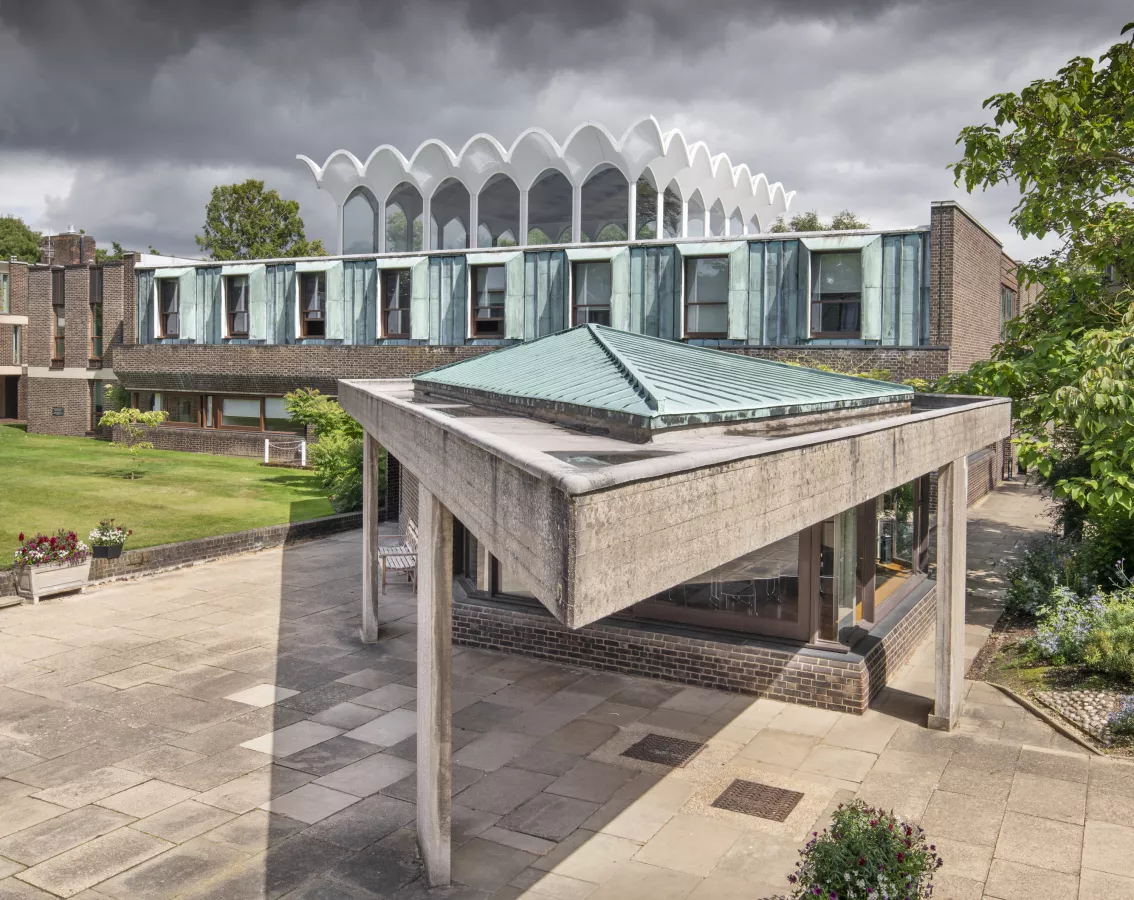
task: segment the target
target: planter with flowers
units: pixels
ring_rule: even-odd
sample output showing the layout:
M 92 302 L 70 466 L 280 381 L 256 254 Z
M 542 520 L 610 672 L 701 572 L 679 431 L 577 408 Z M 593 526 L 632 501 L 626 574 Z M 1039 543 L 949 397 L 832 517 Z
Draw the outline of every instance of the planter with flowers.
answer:
M 30 597 L 36 604 L 41 597 L 84 588 L 88 580 L 91 563 L 89 547 L 77 538 L 73 531 L 60 530 L 55 536 L 39 534 L 27 539 L 22 532 L 19 536 L 20 546 L 15 553 L 15 560 L 18 571 L 17 591 L 21 596 Z
M 841 804 L 833 815 L 832 824 L 821 833 L 815 832 L 801 852 L 796 871 L 788 878 L 793 887 L 792 900 L 868 900 L 929 898 L 933 892 L 932 877 L 942 863 L 934 845 L 928 844 L 922 828 L 904 822 L 891 812 L 869 807 L 856 799 L 847 805 Z
M 132 531 L 122 526 L 115 524 L 113 519 L 100 521 L 96 528 L 90 532 L 89 538 L 93 551 L 94 558 L 116 559 L 121 555 L 123 547 Z

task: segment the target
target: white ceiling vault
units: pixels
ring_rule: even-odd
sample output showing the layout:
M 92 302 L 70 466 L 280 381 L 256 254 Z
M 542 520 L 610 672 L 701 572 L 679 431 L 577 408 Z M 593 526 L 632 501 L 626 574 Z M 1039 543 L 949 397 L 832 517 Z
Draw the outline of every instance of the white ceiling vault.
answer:
M 574 187 L 581 187 L 597 169 L 611 166 L 619 170 L 632 185 L 645 173 L 661 190 L 675 182 L 679 196 L 686 201 L 698 195 L 705 210 L 719 203 L 727 217 L 738 210 L 746 223 L 755 217 L 764 231 L 788 209 L 795 192 L 786 192 L 780 183 L 769 183 L 764 173 L 753 174 L 746 164 L 734 165 L 726 154 L 712 155 L 704 142 L 689 143 L 680 130 L 663 131 L 653 115 L 636 122 L 617 140 L 603 125 L 587 121 L 574 129 L 561 145 L 543 128 L 528 128 L 507 149 L 493 135 L 476 134 L 456 153 L 440 140 L 426 140 L 407 158 L 397 148 L 384 144 L 373 150 L 364 162 L 343 148 L 330 154 L 322 166 L 301 153 L 297 158 L 307 164 L 319 188 L 328 192 L 340 207 L 357 188 L 365 187 L 381 202 L 401 183 L 411 183 L 427 200 L 449 177 L 459 180 L 474 197 L 495 174 L 506 174 L 521 191 L 527 191 L 542 173 L 550 169 L 560 171 Z

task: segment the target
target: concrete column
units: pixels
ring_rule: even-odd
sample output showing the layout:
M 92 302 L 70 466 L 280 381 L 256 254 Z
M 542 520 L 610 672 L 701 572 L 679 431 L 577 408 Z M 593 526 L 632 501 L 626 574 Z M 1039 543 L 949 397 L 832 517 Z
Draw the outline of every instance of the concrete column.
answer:
M 377 253 L 386 253 L 386 206 L 384 201 L 379 201 L 377 211 L 376 248 Z M 379 309 L 381 306 L 381 302 L 379 298 Z
M 627 220 L 628 224 L 627 234 L 628 240 L 636 240 L 637 222 L 636 223 L 637 210 L 637 181 L 631 181 L 628 186 L 628 216 Z
M 422 214 L 423 224 L 423 245 L 422 250 L 427 251 L 438 249 L 434 246 L 432 223 L 431 200 L 431 196 L 423 199 L 423 210 Z M 409 239 L 412 247 L 412 222 L 407 222 L 407 226 L 409 230 Z
M 965 664 L 965 606 L 967 563 L 966 559 L 967 537 L 966 527 L 967 505 L 967 459 L 962 457 L 938 469 L 937 549 L 937 605 L 935 659 L 935 705 L 927 725 L 933 729 L 950 731 L 957 725 L 962 711 Z
M 363 439 L 364 458 L 363 466 L 363 576 L 361 638 L 364 643 L 372 643 L 378 640 L 377 606 L 380 590 L 381 577 L 377 551 L 379 536 L 378 512 L 380 503 L 379 480 L 379 444 L 368 432 Z
M 451 512 L 423 485 L 419 485 L 419 507 L 417 693 L 417 834 L 429 887 L 447 886 L 450 882 L 452 690 L 452 586 L 453 522 Z
M 656 225 L 655 236 L 659 239 L 663 238 L 664 215 L 664 189 L 659 189 L 657 195 Z
M 520 234 L 516 235 L 517 246 L 523 247 L 528 245 L 529 220 L 529 194 L 527 190 L 521 190 L 519 197 L 519 214 L 520 218 L 519 222 Z
M 470 192 L 469 232 L 468 237 L 468 247 L 471 249 L 476 249 L 478 245 L 479 196 L 480 193 Z
M 688 200 L 684 199 L 680 202 L 682 203 L 681 216 L 681 223 L 680 236 L 684 238 L 689 236 L 688 228 L 689 212 L 689 205 Z
M 572 188 L 572 208 L 571 243 L 579 243 L 582 241 L 582 185 L 574 185 Z M 558 236 L 551 236 L 552 242 L 557 242 Z M 590 240 L 594 240 L 594 236 L 590 236 Z
M 338 233 L 338 252 L 341 256 L 344 252 L 345 238 L 345 222 L 344 218 L 345 204 L 338 204 L 337 209 Z

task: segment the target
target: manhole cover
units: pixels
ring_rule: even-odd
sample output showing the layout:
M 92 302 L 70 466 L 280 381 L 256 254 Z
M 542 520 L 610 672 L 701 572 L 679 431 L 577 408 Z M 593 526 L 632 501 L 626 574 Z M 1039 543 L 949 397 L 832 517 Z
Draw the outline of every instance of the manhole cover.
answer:
M 620 754 L 620 755 L 643 761 L 671 767 L 683 767 L 704 747 L 703 743 L 650 733 Z
M 712 803 L 713 807 L 780 822 L 784 822 L 804 795 L 798 792 L 744 780 L 736 779 Z

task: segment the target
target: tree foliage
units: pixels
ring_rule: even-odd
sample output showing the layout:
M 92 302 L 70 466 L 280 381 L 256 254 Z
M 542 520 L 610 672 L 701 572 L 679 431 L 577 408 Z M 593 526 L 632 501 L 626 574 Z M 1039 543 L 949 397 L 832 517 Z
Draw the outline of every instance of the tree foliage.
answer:
M 38 263 L 40 257 L 39 248 L 41 233 L 30 229 L 19 216 L 0 216 L 0 260 L 8 260 L 13 257 L 29 263 Z
M 129 479 L 136 480 L 141 453 L 154 449 L 153 443 L 145 439 L 145 428 L 161 425 L 168 417 L 168 413 L 160 410 L 148 411 L 128 407 L 104 412 L 98 423 L 100 427 L 108 427 L 121 426 L 120 438 L 113 445 L 130 453 L 131 467 Z
M 1020 460 L 1040 473 L 1057 498 L 1080 509 L 1082 520 L 1134 516 L 1134 309 L 1131 279 L 1134 274 L 1134 209 L 1128 200 L 1134 187 L 1134 45 L 1127 40 L 1110 48 L 1096 65 L 1090 58 L 1074 58 L 1052 78 L 1038 79 L 1020 92 L 994 95 L 984 105 L 994 111 L 994 123 L 966 127 L 958 138 L 965 155 L 952 167 L 957 180 L 970 191 L 1015 181 L 1022 195 L 1010 219 L 1022 236 L 1059 235 L 1060 248 L 1021 267 L 1020 277 L 1041 287 L 1040 299 L 1006 327 L 1006 337 L 993 351 L 991 361 L 976 363 L 968 372 L 943 378 L 937 389 L 1012 397 Z
M 298 202 L 284 199 L 274 190 L 264 191 L 264 181 L 249 179 L 242 183 L 214 187 L 207 209 L 203 235 L 194 236 L 198 246 L 216 260 L 258 259 L 292 256 L 318 256 L 327 254 L 320 240 L 310 241 L 306 239 Z
M 284 396 L 291 420 L 314 428 L 318 439 L 310 446 L 308 457 L 336 512 L 343 512 L 361 508 L 363 484 L 363 428 L 335 400 L 322 394 L 316 389 L 300 389 Z
M 869 228 L 869 224 L 859 219 L 855 213 L 848 209 L 844 209 L 835 215 L 829 223 L 825 223 L 814 210 L 797 213 L 787 220 L 781 214 L 769 230 L 774 233 L 792 233 L 837 230 L 848 230 Z
M 112 241 L 112 248 L 110 251 L 100 248 L 96 248 L 96 263 L 100 264 L 109 261 L 120 260 L 124 258 L 126 252 L 120 243 L 116 241 Z

